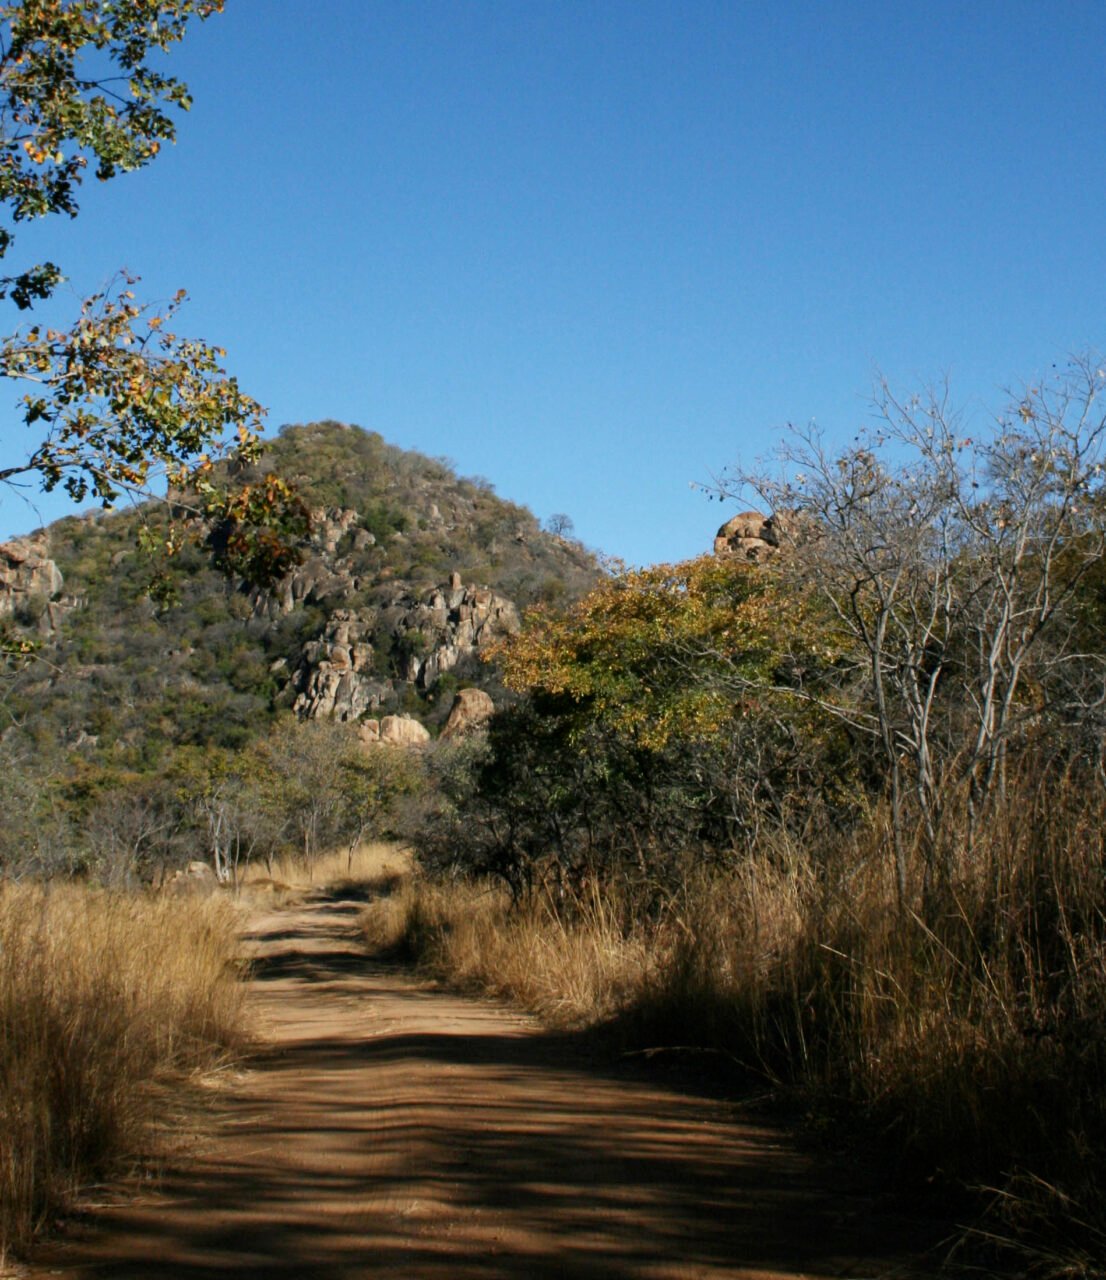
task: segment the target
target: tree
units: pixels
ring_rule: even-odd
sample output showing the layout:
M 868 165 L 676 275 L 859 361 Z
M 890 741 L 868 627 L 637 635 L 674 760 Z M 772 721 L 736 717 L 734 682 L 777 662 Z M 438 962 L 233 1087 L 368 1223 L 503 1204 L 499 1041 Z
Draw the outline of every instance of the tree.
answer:
M 55 873 L 71 873 L 80 862 L 79 836 L 58 792 L 54 770 L 56 762 L 48 749 L 36 750 L 14 733 L 0 733 L 0 768 L 5 780 L 5 800 L 4 821 L 0 829 L 0 878 L 17 879 L 24 875 L 47 875 Z
M 0 482 L 36 482 L 47 492 L 61 485 L 76 502 L 92 494 L 109 507 L 124 493 L 148 496 L 159 473 L 187 497 L 192 510 L 217 526 L 219 562 L 231 572 L 247 572 L 263 583 L 281 576 L 295 557 L 286 541 L 306 533 L 306 510 L 288 486 L 272 477 L 235 495 L 214 463 L 229 437 L 240 460 L 256 459 L 263 411 L 222 368 L 223 350 L 173 332 L 183 290 L 162 311 L 136 300 L 133 277 L 121 276 L 113 287 L 87 298 L 69 329 L 30 323 L 0 341 L 0 375 L 24 386 L 20 413 L 37 440 L 24 460 L 0 468 Z M 150 58 L 183 39 L 189 22 L 222 11 L 223 0 L 24 0 L 0 5 L 0 258 L 8 258 L 19 224 L 53 215 L 77 216 L 79 187 L 90 167 L 101 182 L 147 165 L 176 134 L 169 108 L 189 109 L 187 86 L 155 69 Z M 24 313 L 52 295 L 63 276 L 57 263 L 27 264 L 0 279 L 0 297 Z M 164 539 L 170 554 L 179 543 L 180 530 L 173 528 Z M 248 531 L 260 527 L 271 532 L 256 536 Z
M 1012 393 L 990 432 L 969 437 L 944 388 L 902 401 L 883 384 L 876 402 L 881 424 L 841 451 L 830 451 L 816 430 L 791 430 L 778 453 L 784 472 L 736 471 L 721 487 L 729 494 L 752 487 L 791 532 L 792 552 L 781 557 L 796 588 L 824 610 L 840 654 L 833 683 L 802 682 L 798 693 L 880 744 L 887 776 L 895 861 L 900 893 L 905 898 L 910 814 L 919 819 L 926 885 L 931 896 L 951 879 L 953 851 L 946 830 L 949 815 L 965 810 L 968 853 L 990 803 L 1003 794 L 1009 750 L 1061 709 L 1077 715 L 1075 689 L 1086 710 L 1103 705 L 1103 653 L 1074 645 L 1081 584 L 1102 559 L 1104 540 L 1102 470 L 1106 448 L 1106 413 L 1100 404 L 1106 373 L 1093 359 L 1080 358 L 1051 380 Z
M 349 723 L 318 721 L 300 723 L 290 720 L 278 725 L 268 737 L 252 746 L 244 764 L 250 776 L 263 779 L 262 792 L 271 815 L 279 815 L 286 831 L 294 834 L 307 866 L 322 852 L 345 844 L 348 866 L 358 843 L 378 824 L 395 799 L 415 786 L 415 772 L 400 752 L 366 749 Z
M 119 778 L 118 785 L 102 793 L 90 806 L 82 824 L 81 838 L 86 847 L 88 867 L 102 883 L 119 885 L 155 881 L 186 846 L 185 818 L 170 789 L 156 779 L 132 775 Z
M 551 534 L 560 538 L 567 538 L 571 536 L 575 527 L 572 518 L 564 513 L 553 513 L 547 519 L 545 523 L 546 530 Z
M 817 632 L 798 597 L 786 598 L 772 572 L 750 564 L 707 556 L 683 563 L 623 572 L 609 578 L 568 610 L 535 609 L 522 633 L 498 646 L 493 655 L 502 662 L 505 684 L 515 691 L 560 701 L 579 723 L 601 719 L 624 736 L 649 747 L 664 747 L 670 739 L 711 735 L 733 712 L 735 681 L 768 688 L 782 660 L 817 642 Z
M 344 755 L 335 784 L 341 789 L 342 799 L 336 835 L 347 844 L 347 873 L 352 873 L 353 857 L 358 847 L 366 837 L 379 830 L 399 799 L 418 792 L 420 780 L 420 769 L 409 752 L 384 749 L 364 749 L 355 743 Z
M 790 797 L 801 791 L 810 812 L 840 778 L 815 715 L 785 688 L 801 652 L 808 668 L 823 660 L 825 640 L 801 593 L 789 593 L 770 568 L 707 556 L 686 563 L 625 572 L 610 577 L 567 611 L 534 610 L 520 634 L 503 642 L 495 652 L 506 686 L 521 696 L 518 704 L 499 713 L 489 727 L 487 747 L 471 761 L 473 780 L 451 788 L 460 798 L 420 842 L 430 861 L 498 875 L 518 894 L 543 877 L 559 884 L 587 875 L 627 872 L 640 881 L 678 880 L 684 856 L 727 858 L 754 838 L 761 822 L 792 820 Z

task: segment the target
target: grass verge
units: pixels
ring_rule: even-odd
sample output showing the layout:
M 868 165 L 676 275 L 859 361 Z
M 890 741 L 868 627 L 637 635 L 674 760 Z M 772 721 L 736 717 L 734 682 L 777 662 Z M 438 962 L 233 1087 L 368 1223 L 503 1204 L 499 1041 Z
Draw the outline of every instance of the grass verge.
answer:
M 0 882 L 0 1191 L 0 1255 L 26 1246 L 44 1219 L 64 1205 L 79 1188 L 151 1152 L 157 1120 L 187 1078 L 227 1060 L 241 1046 L 243 989 L 236 974 L 237 917 L 221 896 L 116 894 L 77 886 L 48 887 Z
M 428 970 L 458 986 L 507 998 L 542 1017 L 548 1024 L 564 1028 L 594 1026 L 633 1003 L 642 990 L 653 963 L 646 936 L 641 930 L 625 934 L 610 898 L 596 895 L 584 913 L 570 918 L 539 899 L 513 907 L 508 893 L 494 883 L 436 882 L 409 877 L 392 892 L 369 903 L 362 915 L 362 926 L 370 946 L 378 952 L 391 952 L 415 960 Z

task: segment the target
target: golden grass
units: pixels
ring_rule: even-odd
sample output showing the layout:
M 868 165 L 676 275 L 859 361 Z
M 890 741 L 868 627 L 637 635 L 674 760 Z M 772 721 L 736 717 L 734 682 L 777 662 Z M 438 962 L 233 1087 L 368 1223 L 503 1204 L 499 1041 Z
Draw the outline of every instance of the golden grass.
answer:
M 157 1121 L 185 1079 L 227 1060 L 241 1043 L 243 989 L 235 965 L 238 918 L 232 906 L 221 896 L 122 894 L 75 886 L 44 887 L 0 882 L 0 1191 L 0 1252 L 25 1246 L 47 1214 L 62 1206 L 75 1191 L 132 1159 L 151 1155 Z
M 241 890 L 248 900 L 260 895 L 287 896 L 326 886 L 384 882 L 407 875 L 411 869 L 411 852 L 405 847 L 394 842 L 370 841 L 357 845 L 352 852 L 345 848 L 334 849 L 306 861 L 301 855 L 287 854 L 275 859 L 271 866 L 261 861 L 248 865 L 241 878 Z
M 512 910 L 509 895 L 495 884 L 439 883 L 409 878 L 394 892 L 369 903 L 361 919 L 367 941 L 379 951 L 401 951 L 418 959 L 426 969 L 456 984 L 513 1000 L 554 1026 L 588 1026 L 612 1015 L 634 997 L 653 964 L 641 934 L 625 937 L 612 906 L 599 897 L 568 917 L 538 900 Z

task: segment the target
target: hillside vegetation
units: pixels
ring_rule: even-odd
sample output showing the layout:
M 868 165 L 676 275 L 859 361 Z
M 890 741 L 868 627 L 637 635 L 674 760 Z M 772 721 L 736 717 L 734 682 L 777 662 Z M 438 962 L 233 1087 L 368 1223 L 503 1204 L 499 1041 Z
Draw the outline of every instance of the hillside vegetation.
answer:
M 445 719 L 458 689 L 474 684 L 502 697 L 494 667 L 478 659 L 500 628 L 517 625 L 518 610 L 538 600 L 572 599 L 597 579 L 595 559 L 578 544 L 542 530 L 530 511 L 497 497 L 487 481 L 458 478 L 448 463 L 387 445 L 377 433 L 326 422 L 286 428 L 268 445 L 257 472 L 278 472 L 296 487 L 314 519 L 298 565 L 272 593 L 263 593 L 217 571 L 203 542 L 186 541 L 169 561 L 136 552 L 136 541 L 156 542 L 165 507 L 64 519 L 47 530 L 46 546 L 65 583 L 53 601 L 42 594 L 20 599 L 13 621 L 19 633 L 37 640 L 38 653 L 1 687 L 0 761 L 12 781 L 9 821 L 0 838 L 0 865 L 8 869 L 87 870 L 108 880 L 151 879 L 193 857 L 219 857 L 218 842 L 234 840 L 236 856 L 275 855 L 292 846 L 307 849 L 363 833 L 366 816 L 338 815 L 337 790 L 321 804 L 330 817 L 312 821 L 306 834 L 292 801 L 270 821 L 265 811 L 297 788 L 279 785 L 306 755 L 327 755 L 333 770 L 315 769 L 327 782 L 358 777 L 362 797 L 405 789 L 410 770 L 393 758 L 397 782 L 384 784 L 385 761 L 368 762 L 356 742 L 356 721 L 398 713 L 422 722 L 434 735 Z M 334 701 L 338 660 L 356 665 Z M 321 718 L 313 738 L 296 734 L 294 723 Z M 467 593 L 451 613 L 450 578 Z M 349 720 L 345 738 L 325 722 Z M 229 808 L 237 813 L 233 835 L 226 834 Z

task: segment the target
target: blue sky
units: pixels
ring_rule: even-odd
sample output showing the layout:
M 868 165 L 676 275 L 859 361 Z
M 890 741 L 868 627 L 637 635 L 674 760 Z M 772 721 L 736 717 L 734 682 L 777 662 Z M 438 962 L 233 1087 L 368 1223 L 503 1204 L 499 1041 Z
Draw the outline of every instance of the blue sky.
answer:
M 1032 379 L 1068 353 L 1106 345 L 1106 99 L 1102 74 L 1106 5 L 1094 2 L 707 2 L 227 0 L 227 13 L 195 30 L 169 61 L 196 97 L 175 147 L 144 172 L 85 189 L 80 219 L 21 233 L 15 251 L 47 253 L 66 269 L 76 295 L 96 289 L 121 265 L 142 275 L 144 296 L 165 298 L 184 285 L 192 298 L 178 329 L 222 343 L 243 386 L 269 407 L 269 425 L 329 417 L 357 423 L 491 480 L 502 495 L 547 515 L 567 511 L 585 543 L 641 564 L 703 551 L 726 512 L 689 487 L 734 461 L 764 454 L 787 422 L 817 421 L 833 438 L 848 439 L 865 420 L 877 370 L 902 391 L 949 374 L 956 399 L 981 418 L 1007 385 Z M 0 536 L 24 530 L 67 511 L 64 502 L 39 500 L 36 510 L 0 494 Z M 0 458 L 23 456 L 27 432 L 0 400 Z

